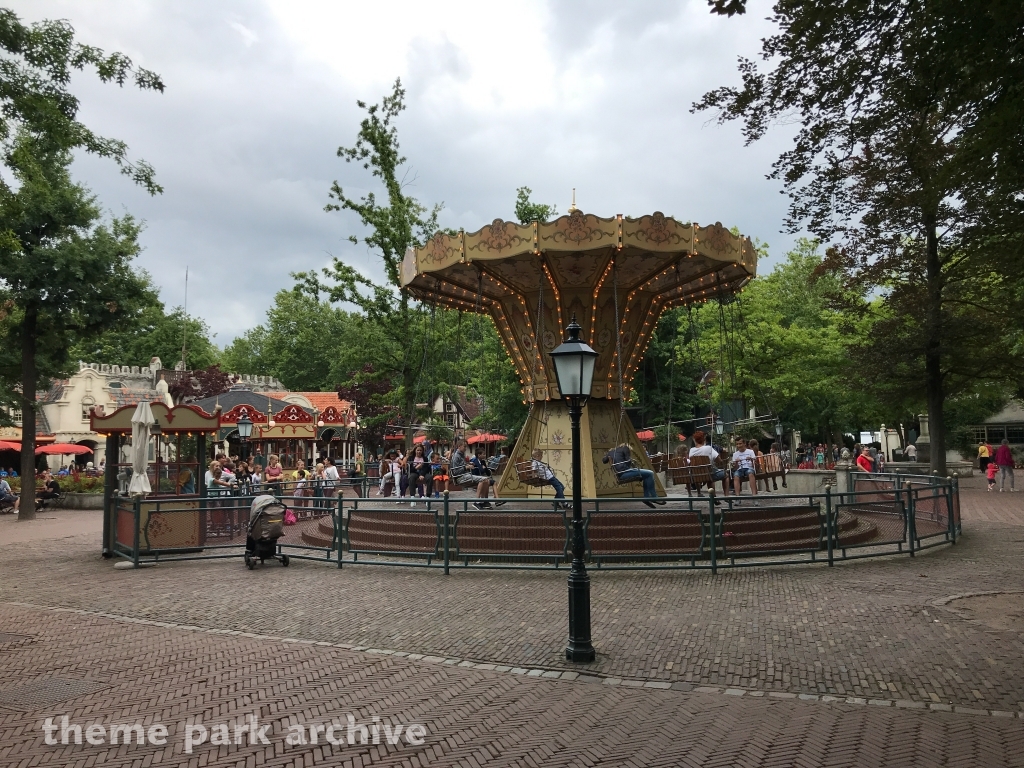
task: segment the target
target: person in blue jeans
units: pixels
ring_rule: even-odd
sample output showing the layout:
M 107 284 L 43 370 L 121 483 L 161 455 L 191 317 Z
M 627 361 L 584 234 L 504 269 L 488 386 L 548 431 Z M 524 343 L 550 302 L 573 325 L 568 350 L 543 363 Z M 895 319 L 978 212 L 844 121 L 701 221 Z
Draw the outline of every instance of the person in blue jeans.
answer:
M 643 482 L 644 502 L 648 507 L 653 507 L 657 504 L 664 504 L 664 501 L 649 501 L 657 498 L 655 480 L 653 471 L 634 467 L 632 463 L 630 448 L 627 443 L 621 443 L 606 454 L 602 460 L 604 464 L 609 462 L 619 482 L 626 482 L 639 479 Z
M 545 482 L 555 490 L 555 499 L 564 499 L 564 486 L 561 482 L 555 475 L 549 466 L 543 462 L 543 451 L 540 449 L 535 449 L 532 453 L 532 468 L 537 477 Z

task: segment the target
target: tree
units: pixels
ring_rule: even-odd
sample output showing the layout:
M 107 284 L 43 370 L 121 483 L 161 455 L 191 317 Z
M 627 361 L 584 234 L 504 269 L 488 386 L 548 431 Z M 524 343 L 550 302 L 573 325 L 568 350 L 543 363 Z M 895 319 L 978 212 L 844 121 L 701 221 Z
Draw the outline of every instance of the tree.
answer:
M 950 366 L 962 350 L 951 337 L 961 285 L 977 276 L 1003 284 L 1019 280 L 1011 254 L 1019 251 L 1024 230 L 1024 150 L 1022 146 L 1024 58 L 1018 49 L 1024 32 L 1024 7 L 1006 0 L 907 2 L 888 0 L 867 4 L 853 0 L 821 4 L 810 0 L 777 0 L 773 18 L 780 31 L 763 41 L 762 56 L 775 68 L 763 74 L 752 60 L 740 59 L 743 88 L 722 87 L 705 95 L 693 109 L 717 111 L 719 121 L 742 119 L 747 143 L 760 139 L 774 121 L 801 121 L 793 147 L 779 157 L 770 178 L 782 179 L 791 200 L 788 223 L 791 232 L 805 225 L 824 242 L 832 244 L 824 269 L 840 274 L 854 293 L 881 289 L 883 303 L 893 317 L 919 311 L 921 389 L 925 392 L 932 438 L 931 469 L 945 473 L 944 399 L 948 393 Z M 711 0 L 716 13 L 741 13 L 745 4 L 732 0 Z M 991 315 L 999 308 L 984 302 L 975 311 Z M 884 348 L 891 339 L 875 337 Z
M 22 131 L 4 158 L 19 186 L 0 190 L 0 219 L 8 234 L 0 246 L 0 295 L 10 308 L 10 319 L 2 345 L 4 357 L 0 371 L 8 391 L 19 387 L 22 413 L 22 477 L 33 478 L 35 463 L 35 394 L 45 380 L 68 373 L 71 350 L 79 340 L 101 333 L 129 315 L 144 286 L 132 269 L 132 259 L 138 252 L 138 226 L 129 215 L 102 225 L 95 201 L 84 187 L 72 182 L 68 169 L 72 159 L 69 151 L 44 149 L 36 138 Z M 33 492 L 22 494 L 19 519 L 32 519 L 36 510 Z
M 47 143 L 47 151 L 58 149 L 79 149 L 114 160 L 125 174 L 154 194 L 163 190 L 155 181 L 153 168 L 143 161 L 129 161 L 125 142 L 97 135 L 77 119 L 79 101 L 68 89 L 73 71 L 92 67 L 101 82 L 114 82 L 121 86 L 130 80 L 140 89 L 164 91 L 164 84 L 156 73 L 135 66 L 127 56 L 117 52 L 108 54 L 98 48 L 75 42 L 73 29 L 67 22 L 46 20 L 26 27 L 10 9 L 0 9 L 0 48 L 4 53 L 0 63 L 0 142 L 8 143 L 21 129 Z
M 675 309 L 665 312 L 660 318 L 635 378 L 630 403 L 635 408 L 639 425 L 644 428 L 655 427 L 658 449 L 665 449 L 667 439 L 675 441 L 680 428 L 663 429 L 667 423 L 691 419 L 696 409 L 707 403 L 697 392 L 695 384 L 703 374 L 702 365 L 697 356 L 686 309 Z M 698 344 L 707 344 L 705 340 L 698 340 Z
M 415 418 L 417 396 L 422 387 L 421 375 L 428 361 L 426 336 L 429 325 L 424 311 L 400 285 L 400 265 L 407 249 L 424 243 L 437 229 L 438 205 L 429 210 L 406 192 L 397 175 L 405 160 L 400 151 L 395 121 L 404 108 L 405 91 L 397 79 L 391 92 L 380 104 L 357 103 L 365 112 L 354 147 L 340 147 L 336 153 L 347 161 L 359 163 L 383 184 L 388 204 L 381 204 L 373 191 L 357 200 L 348 196 L 336 180 L 332 186 L 327 211 L 350 210 L 358 215 L 363 226 L 371 231 L 361 241 L 380 253 L 387 283 L 377 284 L 337 257 L 323 273 L 332 281 L 325 289 L 332 300 L 354 304 L 362 310 L 368 322 L 376 328 L 386 342 L 379 352 L 375 368 L 379 374 L 391 377 L 395 383 L 393 398 L 398 405 L 401 419 L 411 426 Z M 316 276 L 304 274 L 297 277 L 319 285 Z M 406 449 L 411 447 L 412 432 L 407 430 Z M 360 238 L 350 235 L 351 242 L 358 243 Z
M 358 415 L 359 426 L 356 437 L 368 453 L 377 451 L 384 442 L 388 423 L 397 415 L 398 411 L 391 401 L 391 385 L 387 378 L 378 373 L 372 363 L 367 363 L 360 370 L 350 372 L 346 383 L 337 388 L 339 398 L 354 404 Z
M 204 369 L 190 371 L 188 376 L 174 381 L 168 388 L 169 393 L 176 403 L 185 403 L 212 397 L 227 392 L 233 384 L 234 380 L 232 375 L 221 370 L 220 364 L 214 364 Z
M 0 9 L 0 132 L 5 163 L 18 188 L 12 188 L 7 178 L 0 177 L 0 290 L 10 304 L 2 374 L 9 393 L 14 379 L 19 379 L 22 417 L 22 475 L 31 478 L 35 468 L 35 392 L 42 379 L 65 372 L 71 345 L 116 323 L 134 302 L 140 285 L 128 266 L 137 249 L 138 226 L 129 216 L 112 220 L 108 226 L 97 225 L 100 213 L 84 188 L 71 182 L 68 170 L 72 151 L 78 149 L 114 160 L 122 171 L 153 194 L 161 191 L 151 167 L 143 161 L 130 161 L 125 142 L 97 135 L 77 119 L 79 102 L 69 89 L 72 71 L 92 68 L 101 81 L 122 85 L 131 80 L 140 90 L 164 90 L 157 74 L 135 66 L 127 56 L 74 42 L 74 30 L 65 22 L 44 21 L 27 27 L 9 9 Z M 24 492 L 21 499 L 19 520 L 29 520 L 35 517 L 34 494 Z M 9 361 L 10 350 L 20 351 L 20 364 L 15 368 Z
M 345 379 L 346 372 L 362 365 L 366 360 L 353 361 L 353 350 L 362 346 L 358 339 L 365 332 L 361 318 L 338 308 L 320 297 L 319 287 L 299 282 L 294 288 L 279 291 L 275 296 L 273 306 L 268 310 L 266 322 L 246 332 L 242 337 L 236 338 L 223 354 L 223 361 L 227 369 L 239 373 L 276 376 L 288 389 L 300 391 L 330 391 Z
M 524 186 L 517 189 L 517 195 L 515 207 L 515 214 L 520 223 L 524 225 L 537 221 L 543 224 L 558 216 L 557 208 L 553 205 L 534 203 L 529 199 L 533 191 L 528 187 Z
M 93 338 L 82 339 L 71 351 L 72 359 L 109 364 L 146 366 L 153 356 L 159 357 L 165 366 L 172 367 L 181 360 L 182 344 L 186 342 L 186 366 L 195 369 L 206 368 L 219 360 L 220 352 L 211 340 L 207 324 L 200 318 L 186 315 L 182 307 L 176 307 L 168 312 L 148 274 L 140 273 L 140 279 L 145 287 L 139 297 L 137 310 L 122 320 L 118 325 Z
M 498 335 L 490 318 L 471 314 L 463 319 L 467 322 L 466 339 L 461 346 L 461 359 L 458 366 L 467 372 L 470 392 L 481 397 L 483 404 L 482 412 L 471 422 L 473 427 L 503 434 L 514 440 L 525 423 L 530 409 L 523 401 L 522 384 L 514 366 Z

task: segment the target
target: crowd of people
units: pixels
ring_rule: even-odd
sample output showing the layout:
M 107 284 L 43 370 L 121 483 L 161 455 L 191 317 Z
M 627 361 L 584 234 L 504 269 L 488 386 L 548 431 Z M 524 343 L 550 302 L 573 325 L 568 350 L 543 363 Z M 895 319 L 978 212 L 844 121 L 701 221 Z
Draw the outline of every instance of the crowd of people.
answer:
M 506 447 L 488 459 L 481 447 L 472 452 L 465 440 L 458 440 L 452 448 L 435 441 L 425 440 L 405 455 L 398 448 L 386 451 L 379 464 L 379 486 L 376 495 L 385 496 L 396 495 L 400 498 L 408 495 L 411 504 L 416 505 L 416 499 L 438 498 L 442 490 L 448 487 L 449 482 L 460 488 L 475 489 L 477 500 L 473 505 L 480 510 L 492 507 L 491 496 L 495 478 L 509 458 Z M 495 500 L 493 506 L 501 506 L 504 502 Z M 361 460 L 361 455 L 357 454 L 357 460 Z
M 262 494 L 294 497 L 296 506 L 307 506 L 313 498 L 333 498 L 337 496 L 342 480 L 336 466 L 330 461 L 322 461 L 307 469 L 304 460 L 298 460 L 296 469 L 285 472 L 276 453 L 269 455 L 265 466 L 255 458 L 251 463 L 238 458 L 221 454 L 209 463 L 205 477 L 205 484 L 208 496 L 215 498 L 227 496 L 252 496 Z M 178 482 L 181 493 L 189 494 L 195 492 L 194 479 L 186 468 L 179 477 Z

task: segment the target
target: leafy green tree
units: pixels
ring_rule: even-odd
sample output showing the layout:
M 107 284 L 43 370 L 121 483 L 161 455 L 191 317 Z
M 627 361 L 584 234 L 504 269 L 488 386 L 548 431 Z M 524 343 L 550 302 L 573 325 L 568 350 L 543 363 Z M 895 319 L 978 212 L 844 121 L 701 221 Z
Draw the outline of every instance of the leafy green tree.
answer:
M 68 169 L 72 159 L 68 150 L 46 151 L 34 137 L 22 132 L 4 159 L 13 173 L 18 187 L 0 190 L 0 218 L 9 235 L 0 246 L 0 296 L 11 315 L 1 344 L 0 376 L 8 393 L 19 389 L 22 415 L 22 476 L 32 478 L 35 464 L 35 419 L 36 391 L 49 379 L 69 372 L 70 351 L 80 340 L 99 334 L 134 313 L 136 300 L 145 287 L 132 269 L 132 258 L 139 252 L 137 223 L 128 216 L 101 225 L 96 201 L 82 185 L 72 183 Z M 33 493 L 22 495 L 19 519 L 32 519 L 35 513 Z
M 209 327 L 200 317 L 186 316 L 182 307 L 176 307 L 168 312 L 149 276 L 142 272 L 140 279 L 145 287 L 138 298 L 138 309 L 114 327 L 97 336 L 80 340 L 70 352 L 72 359 L 109 364 L 146 366 L 153 356 L 159 357 L 165 366 L 172 367 L 180 361 L 183 342 L 186 347 L 186 366 L 191 369 L 203 369 L 217 362 L 221 353 L 210 338 Z
M 376 283 L 338 258 L 323 272 L 330 282 L 326 288 L 331 300 L 350 303 L 360 308 L 369 324 L 377 330 L 384 342 L 375 361 L 376 371 L 394 380 L 394 398 L 402 420 L 410 426 L 415 421 L 417 400 L 423 385 L 422 374 L 427 364 L 431 318 L 400 284 L 400 265 L 407 249 L 412 246 L 419 246 L 438 229 L 437 218 L 440 205 L 429 210 L 412 196 L 406 194 L 398 174 L 406 159 L 401 155 L 395 121 L 404 108 L 405 92 L 397 79 L 391 93 L 378 104 L 357 103 L 365 112 L 354 147 L 339 147 L 337 154 L 348 162 L 359 163 L 383 184 L 387 204 L 382 203 L 372 191 L 358 199 L 348 196 L 337 181 L 332 186 L 327 211 L 349 210 L 357 214 L 369 232 L 361 241 L 380 254 L 387 283 Z M 411 447 L 412 431 L 407 429 L 406 448 Z M 300 275 L 303 280 L 316 281 L 315 275 Z M 361 240 L 351 236 L 353 243 Z
M 535 203 L 530 200 L 532 190 L 524 185 L 516 190 L 515 214 L 521 225 L 529 224 L 535 221 L 544 223 L 558 216 L 557 208 L 553 205 Z
M 130 81 L 143 90 L 164 91 L 164 84 L 156 73 L 136 66 L 122 53 L 107 53 L 96 47 L 75 42 L 73 28 L 65 21 L 46 20 L 30 25 L 23 24 L 12 10 L 0 8 L 0 109 L 0 141 L 8 143 L 23 129 L 45 144 L 47 151 L 79 149 L 114 160 L 125 174 L 153 194 L 163 190 L 155 181 L 153 169 L 145 161 L 130 161 L 124 141 L 99 136 L 78 120 L 79 101 L 69 88 L 73 71 L 92 68 L 101 82 L 112 82 L 121 86 Z
M 705 398 L 697 392 L 696 383 L 701 379 L 703 363 L 697 353 L 698 344 L 694 344 L 686 309 L 678 308 L 664 313 L 659 320 L 641 365 L 635 377 L 630 405 L 635 415 L 635 419 L 642 428 L 653 428 L 658 436 L 656 445 L 661 451 L 666 448 L 666 435 L 671 443 L 680 432 L 678 425 L 666 430 L 665 425 L 693 418 L 696 411 L 706 404 Z
M 777 0 L 772 18 L 779 31 L 763 41 L 762 56 L 772 69 L 765 73 L 751 60 L 740 59 L 741 88 L 723 87 L 704 95 L 693 109 L 716 111 L 720 121 L 740 119 L 748 143 L 761 138 L 775 121 L 801 120 L 793 146 L 777 159 L 772 177 L 782 180 L 790 196 L 789 227 L 795 232 L 805 225 L 824 242 L 833 244 L 825 268 L 841 275 L 854 294 L 881 291 L 881 302 L 894 319 L 916 314 L 919 322 L 911 335 L 900 324 L 875 326 L 875 343 L 891 355 L 921 357 L 919 387 L 925 394 L 932 438 L 931 468 L 945 473 L 944 399 L 955 389 L 953 367 L 966 348 L 953 331 L 964 318 L 960 303 L 983 295 L 966 284 L 976 277 L 1006 285 L 1019 279 L 1019 250 L 1024 230 L 1024 143 L 1019 140 L 1024 131 L 1024 60 L 1019 51 L 1024 33 L 1024 6 L 1004 0 L 938 0 L 929 3 Z M 711 0 L 714 11 L 732 16 L 746 6 L 739 0 Z M 985 301 L 974 308 L 998 326 L 1000 307 Z M 990 345 L 989 366 L 1003 365 L 1005 349 Z
M 462 348 L 461 362 L 468 374 L 469 389 L 472 394 L 479 395 L 483 403 L 482 412 L 472 422 L 473 427 L 505 435 L 513 441 L 525 424 L 529 411 L 528 406 L 523 402 L 522 383 L 489 317 L 469 315 L 465 318 L 472 325 Z
M 770 273 L 758 277 L 739 297 L 723 303 L 711 302 L 692 309 L 667 313 L 662 322 L 678 321 L 676 364 L 681 371 L 672 406 L 675 420 L 704 412 L 710 404 L 721 414 L 732 403 L 741 402 L 778 417 L 785 426 L 830 441 L 840 441 L 842 433 L 887 418 L 893 424 L 896 412 L 903 421 L 913 410 L 886 412 L 851 360 L 851 347 L 870 334 L 870 321 L 835 310 L 832 303 L 842 284 L 833 276 L 817 276 L 823 260 L 816 241 L 802 239 Z M 666 397 L 667 386 L 652 387 L 652 376 L 644 369 L 636 387 L 642 398 L 655 399 L 655 412 L 668 406 L 651 395 Z M 671 360 L 660 347 L 673 331 L 660 327 L 647 354 L 659 362 L 664 372 Z M 706 388 L 693 386 L 709 371 Z M 659 418 L 644 420 L 644 426 L 658 424 Z M 761 426 L 748 436 L 757 436 Z
M 79 101 L 69 88 L 73 71 L 91 68 L 102 82 L 132 83 L 141 90 L 164 90 L 157 74 L 134 66 L 128 57 L 75 42 L 72 26 L 59 20 L 24 25 L 10 9 L 0 9 L 0 142 L 9 175 L 0 176 L 0 291 L 7 310 L 0 376 L 8 396 L 19 385 L 23 418 L 22 475 L 32 477 L 35 458 L 35 392 L 42 381 L 67 371 L 70 350 L 77 341 L 101 332 L 129 314 L 141 287 L 129 264 L 137 251 L 138 226 L 128 215 L 99 226 L 100 213 L 88 191 L 71 181 L 68 169 L 74 149 L 113 159 L 123 172 L 154 195 L 161 190 L 149 164 L 129 160 L 125 142 L 100 136 L 78 120 Z M 35 518 L 33 493 L 22 494 L 19 520 Z M 10 358 L 15 349 L 21 356 L 16 366 Z
M 276 376 L 287 388 L 298 391 L 329 391 L 335 388 L 353 368 L 353 347 L 359 347 L 358 337 L 365 332 L 360 318 L 338 308 L 320 297 L 318 287 L 300 283 L 291 289 L 281 290 L 276 294 L 265 323 L 248 331 L 229 345 L 222 355 L 224 367 L 234 373 Z M 359 359 L 354 367 L 361 367 L 363 360 Z

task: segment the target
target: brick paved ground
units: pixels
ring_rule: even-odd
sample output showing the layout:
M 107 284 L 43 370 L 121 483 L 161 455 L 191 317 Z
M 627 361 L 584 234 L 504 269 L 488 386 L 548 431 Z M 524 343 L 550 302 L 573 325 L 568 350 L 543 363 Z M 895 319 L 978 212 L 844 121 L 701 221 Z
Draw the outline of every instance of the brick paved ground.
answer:
M 1024 731 L 1019 720 L 955 713 L 929 712 L 878 707 L 628 687 L 575 680 L 549 680 L 506 671 L 489 671 L 314 645 L 117 622 L 102 618 L 4 606 L 0 618 L 34 639 L 6 645 L 4 677 L 5 707 L 0 708 L 0 764 L 7 766 L 60 765 L 308 765 L 709 766 L 841 766 L 1024 765 Z M 349 713 L 361 725 L 376 715 L 384 722 L 425 725 L 427 732 L 423 745 L 325 745 L 319 733 L 317 745 L 285 742 L 291 725 L 340 723 L 342 738 Z M 168 728 L 166 745 L 44 745 L 40 721 L 64 716 L 77 725 L 162 724 Z M 233 724 L 252 715 L 265 726 L 268 744 L 202 745 L 184 755 L 186 725 Z M 16 693 L 39 683 L 41 677 L 83 681 L 91 691 L 48 706 L 17 702 Z
M 440 572 L 367 566 L 338 569 L 308 562 L 248 572 L 236 561 L 165 564 L 139 572 L 114 571 L 99 555 L 94 533 L 53 540 L 50 533 L 12 546 L 5 535 L 29 524 L 0 519 L 0 632 L 22 634 L 27 640 L 0 637 L 0 696 L 43 675 L 94 680 L 108 687 L 45 709 L 0 709 L 0 765 L 85 763 L 100 747 L 45 747 L 37 723 L 50 713 L 80 718 L 149 718 L 176 727 L 188 713 L 214 723 L 253 711 L 280 724 L 291 718 L 329 718 L 351 712 L 423 720 L 430 732 L 426 747 L 363 750 L 364 761 L 383 764 L 608 765 L 1024 765 L 1024 721 L 1011 715 L 1024 709 L 1024 638 L 1016 623 L 992 620 L 992 610 L 955 597 L 978 592 L 1000 592 L 1007 611 L 1024 609 L 1024 578 L 1019 567 L 1024 541 L 1024 494 L 985 494 L 978 478 L 963 481 L 964 536 L 956 546 L 908 557 L 820 566 L 705 573 L 594 573 L 594 639 L 600 658 L 585 670 L 599 682 L 531 679 L 525 675 L 444 665 L 453 658 L 554 674 L 581 670 L 560 660 L 565 631 L 565 572 Z M 340 764 L 359 755 L 360 748 L 287 747 L 275 736 L 272 747 L 204 751 L 203 763 Z M 181 764 L 181 739 L 172 735 L 166 749 L 132 746 L 113 749 L 105 762 Z M 434 662 L 325 646 L 209 633 L 207 629 L 275 635 L 318 642 L 437 656 Z M 119 622 L 87 613 L 56 612 L 15 603 L 71 608 L 202 628 L 188 629 Z M 852 704 L 777 698 L 797 695 L 849 700 Z

